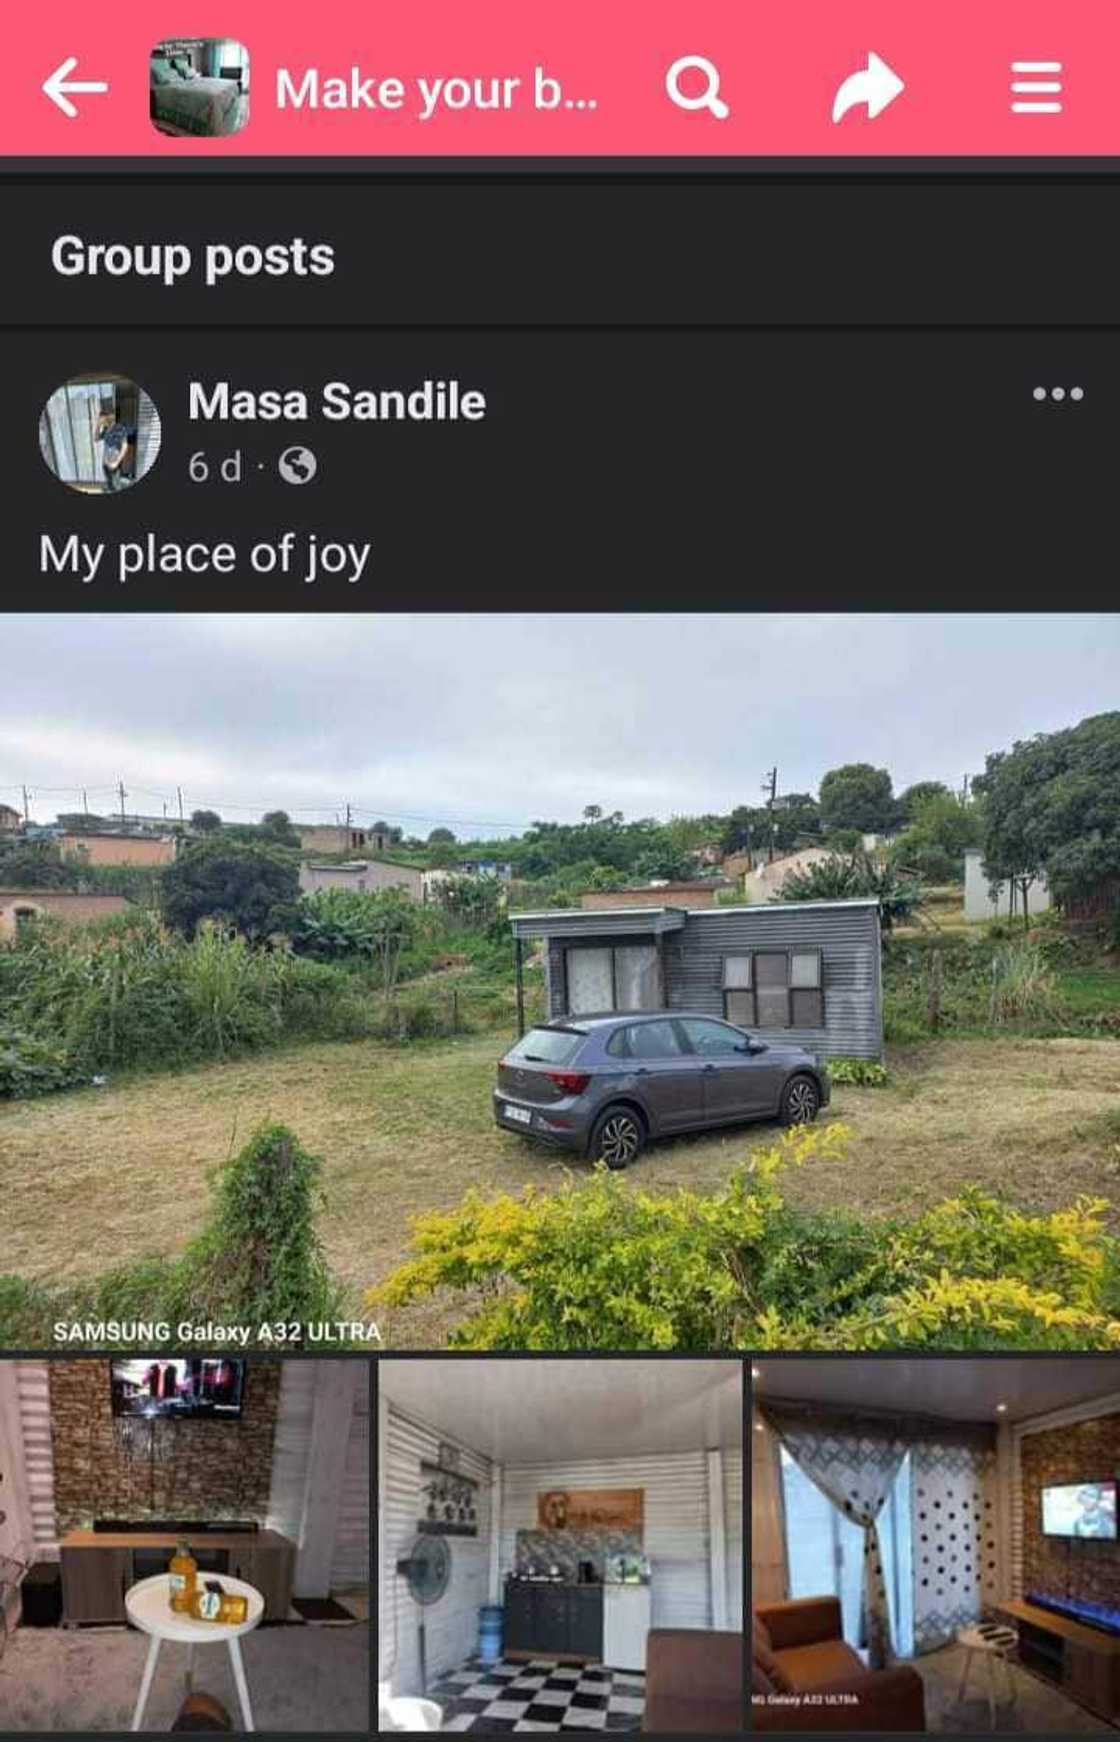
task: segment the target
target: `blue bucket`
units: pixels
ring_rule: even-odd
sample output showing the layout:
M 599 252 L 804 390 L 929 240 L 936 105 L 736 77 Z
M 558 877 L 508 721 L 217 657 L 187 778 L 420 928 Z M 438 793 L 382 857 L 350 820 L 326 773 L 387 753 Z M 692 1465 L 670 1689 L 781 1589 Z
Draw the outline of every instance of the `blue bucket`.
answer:
M 480 1608 L 479 1656 L 482 1663 L 491 1664 L 500 1660 L 502 1653 L 503 1610 L 500 1605 L 485 1605 Z

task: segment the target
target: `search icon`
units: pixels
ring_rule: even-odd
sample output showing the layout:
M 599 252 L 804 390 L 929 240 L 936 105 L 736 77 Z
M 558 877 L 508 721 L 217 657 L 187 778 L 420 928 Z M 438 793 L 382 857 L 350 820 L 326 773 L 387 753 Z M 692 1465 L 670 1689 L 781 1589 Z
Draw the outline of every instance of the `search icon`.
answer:
M 729 105 L 719 96 L 720 76 L 718 69 L 710 59 L 696 54 L 679 57 L 669 68 L 666 75 L 666 90 L 671 101 L 685 111 L 709 110 L 718 120 L 728 119 L 730 112 Z M 691 95 L 682 88 L 681 77 L 690 72 L 700 73 L 705 83 L 702 89 Z

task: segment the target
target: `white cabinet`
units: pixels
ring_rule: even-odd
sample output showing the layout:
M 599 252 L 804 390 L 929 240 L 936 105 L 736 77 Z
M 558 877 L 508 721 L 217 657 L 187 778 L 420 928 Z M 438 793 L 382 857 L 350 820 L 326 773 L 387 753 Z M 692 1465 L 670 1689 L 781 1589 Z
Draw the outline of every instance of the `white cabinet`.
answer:
M 603 1661 L 606 1666 L 622 1670 L 646 1671 L 646 1644 L 650 1623 L 650 1586 L 638 1584 L 607 1584 L 604 1588 L 604 1630 Z

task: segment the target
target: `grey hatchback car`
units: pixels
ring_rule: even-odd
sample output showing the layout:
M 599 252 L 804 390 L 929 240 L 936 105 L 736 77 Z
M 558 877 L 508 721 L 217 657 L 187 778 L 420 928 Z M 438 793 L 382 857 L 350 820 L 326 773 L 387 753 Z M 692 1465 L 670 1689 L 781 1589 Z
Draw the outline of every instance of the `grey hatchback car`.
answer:
M 603 1160 L 610 1169 L 625 1168 L 651 1138 L 777 1117 L 786 1125 L 811 1121 L 830 1100 L 831 1084 L 823 1061 L 802 1047 L 768 1045 L 735 1025 L 703 1013 L 658 1011 L 578 1016 L 531 1028 L 500 1061 L 492 1100 L 497 1125 L 535 1140 Z

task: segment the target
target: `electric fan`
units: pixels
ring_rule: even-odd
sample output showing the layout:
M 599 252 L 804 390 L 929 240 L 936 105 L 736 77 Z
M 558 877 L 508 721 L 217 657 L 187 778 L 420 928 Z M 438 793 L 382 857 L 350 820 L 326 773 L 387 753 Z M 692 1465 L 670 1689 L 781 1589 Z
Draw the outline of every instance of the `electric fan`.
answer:
M 447 1589 L 451 1574 L 450 1549 L 445 1537 L 420 1534 L 414 1541 L 408 1555 L 396 1562 L 396 1572 L 407 1580 L 408 1588 L 418 1610 L 418 1647 L 421 1693 L 427 1693 L 425 1622 L 425 1609 L 437 1603 Z

